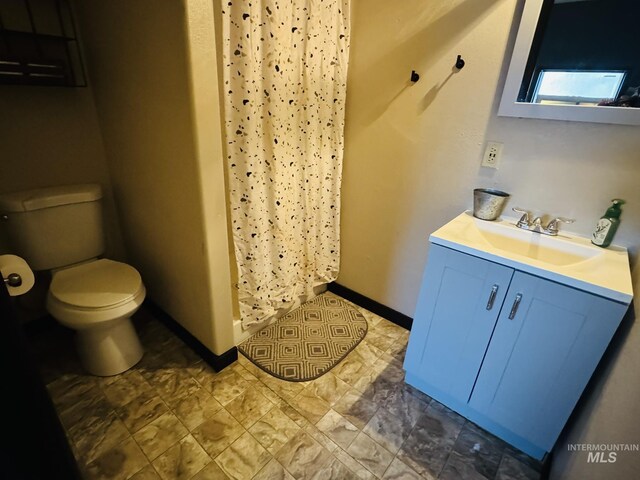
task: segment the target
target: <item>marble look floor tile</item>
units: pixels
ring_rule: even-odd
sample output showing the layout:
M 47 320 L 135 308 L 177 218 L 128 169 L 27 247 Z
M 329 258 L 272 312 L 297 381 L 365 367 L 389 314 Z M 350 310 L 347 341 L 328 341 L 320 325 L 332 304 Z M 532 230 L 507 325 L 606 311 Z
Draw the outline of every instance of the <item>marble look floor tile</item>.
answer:
M 394 383 L 404 383 L 404 376 L 405 374 L 401 363 L 389 356 L 379 358 L 373 366 L 373 369 L 381 373 L 382 378 Z M 387 356 L 387 353 L 382 355 Z
M 113 411 L 104 416 L 88 416 L 68 430 L 69 436 L 74 444 L 78 456 L 80 461 L 87 464 L 114 446 L 127 439 L 130 435 L 125 426 Z
M 358 428 L 337 412 L 333 410 L 329 410 L 322 419 L 317 422 L 316 427 L 342 448 L 347 449 L 348 447 L 358 434 L 359 432 Z
M 163 355 L 164 357 L 164 364 L 165 368 L 172 368 L 176 369 L 187 370 L 196 363 L 202 360 L 194 351 L 181 341 L 180 341 L 175 347 L 165 350 Z
M 410 421 L 406 415 L 399 417 L 392 414 L 384 408 L 380 408 L 363 429 L 362 431 L 385 448 L 394 454 L 398 452 L 404 442 L 410 434 L 415 424 Z
M 307 389 L 330 405 L 334 405 L 345 393 L 352 388 L 345 382 L 337 377 L 332 372 L 328 372 L 317 379 L 313 381 Z
M 378 406 L 371 400 L 362 396 L 361 392 L 354 389 L 352 389 L 343 396 L 333 407 L 334 410 L 342 415 L 359 429 L 362 429 L 370 420 L 378 409 Z
M 352 472 L 336 458 L 326 463 L 316 471 L 312 473 L 311 480 L 317 480 L 336 479 L 345 480 L 356 480 L 359 478 L 356 474 Z
M 367 321 L 368 327 L 369 329 L 373 329 L 379 322 L 384 319 L 380 316 L 375 314 L 359 306 L 352 304 L 357 310 L 361 312 Z
M 445 465 L 438 478 L 442 480 L 486 480 L 494 477 L 486 477 L 478 472 L 474 467 L 473 463 L 456 452 L 452 452 L 449 456 Z
M 366 341 L 366 336 L 365 339 L 355 348 L 355 352 L 359 354 L 364 365 L 373 365 L 383 353 L 381 350 Z
M 249 371 L 255 375 L 258 376 L 257 374 L 253 372 L 252 368 L 254 368 L 258 370 L 262 370 L 258 367 L 249 359 L 243 354 L 239 351 L 238 354 L 237 363 L 241 365 Z
M 386 351 L 381 354 L 381 355 L 374 365 L 374 368 L 381 370 L 389 365 L 401 372 L 402 376 L 402 382 L 404 379 L 404 375 L 403 366 L 402 362 L 397 359 Z
M 375 332 L 367 332 L 366 338 L 367 342 L 380 350 L 384 352 L 394 343 L 394 339 L 385 335 Z
M 314 424 L 324 416 L 330 410 L 330 405 L 307 389 L 305 389 L 298 395 L 294 399 L 291 403 L 292 406 L 309 421 Z
M 257 473 L 271 460 L 272 456 L 247 432 L 241 436 L 219 455 L 215 460 L 219 467 L 231 478 L 237 480 L 250 479 Z
M 421 417 L 398 453 L 398 458 L 422 475 L 426 473 L 437 476 L 443 468 L 447 458 L 452 450 L 455 441 L 465 422 L 463 418 L 437 402 L 432 401 L 427 410 Z
M 246 431 L 224 408 L 216 412 L 212 417 L 201 424 L 192 432 L 195 438 L 212 458 L 216 457 Z
M 109 401 L 115 408 L 126 404 L 130 402 L 142 393 L 149 391 L 151 387 L 138 371 L 130 370 L 114 377 L 118 377 L 115 381 L 101 385 L 104 394 Z
M 152 374 L 157 371 L 166 368 L 165 361 L 162 352 L 150 352 L 144 342 L 140 342 L 143 344 L 144 353 L 141 359 L 132 369 L 139 372 L 147 381 Z
M 303 415 L 289 404 L 288 403 L 283 406 L 279 407 L 282 411 L 286 415 L 300 427 L 303 428 L 310 423 Z
M 399 388 L 399 384 L 389 381 L 380 374 L 372 373 L 372 377 L 364 376 L 361 377 L 360 381 L 356 382 L 355 387 L 361 392 L 363 396 L 369 399 L 376 404 L 380 406 L 385 403 L 387 399 L 391 396 L 396 389 Z M 370 377 L 374 381 L 369 381 Z
M 211 368 L 205 361 L 198 357 L 198 360 L 187 365 L 180 369 L 187 373 L 197 381 L 199 374 L 200 376 L 206 367 Z M 200 386 L 202 387 L 202 383 L 201 385 L 199 381 Z
M 250 387 L 226 405 L 226 410 L 246 428 L 249 428 L 273 407 L 273 404 L 255 388 Z
M 406 341 L 403 339 L 395 342 L 388 348 L 386 352 L 399 363 L 403 364 L 406 354 L 407 345 Z
M 291 382 L 278 379 L 266 373 L 262 373 L 260 377 L 261 382 L 265 384 L 270 389 L 285 401 L 289 401 L 296 397 L 306 386 L 301 382 Z
M 467 422 L 458 436 L 455 444 L 453 450 L 459 454 L 462 458 L 456 459 L 456 466 L 459 459 L 471 465 L 478 473 L 488 478 L 494 478 L 498 469 L 506 445 L 503 441 L 478 427 L 471 422 Z
M 251 427 L 249 431 L 260 443 L 264 447 L 274 456 L 301 428 L 277 407 L 274 407 Z
M 140 336 L 146 351 L 153 353 L 158 353 L 164 355 L 173 350 L 184 347 L 184 343 L 165 326 L 156 326 L 153 331 L 146 335 L 146 333 Z
M 138 472 L 131 477 L 130 480 L 161 480 L 161 478 L 153 467 L 150 463 L 149 465 Z
M 173 412 L 184 425 L 191 431 L 206 420 L 210 418 L 223 407 L 205 389 L 201 387 L 192 394 L 177 401 L 173 407 Z
M 540 473 L 542 469 L 542 463 L 539 461 L 534 459 L 523 452 L 507 444 L 504 453 L 525 464 L 535 471 Z
M 461 475 L 490 474 L 496 467 L 496 454 L 492 437 L 441 405 L 403 381 L 402 363 L 409 333 L 364 310 L 370 329 L 365 339 L 334 370 L 311 382 L 287 382 L 271 376 L 241 356 L 235 364 L 218 374 L 152 317 L 143 319 L 141 336 L 146 350 L 143 360 L 127 373 L 107 378 L 91 377 L 68 365 L 52 374 L 49 388 L 70 438 L 72 449 L 82 465 L 89 463 L 98 479 L 107 468 L 98 465 L 113 452 L 134 448 L 129 432 L 136 435 L 165 415 L 176 415 L 179 437 L 152 461 L 160 468 L 160 457 L 166 466 L 179 465 L 180 451 L 198 445 L 207 454 L 206 458 L 217 457 L 226 452 L 231 457 L 230 446 L 243 437 L 281 460 L 271 459 L 253 479 L 332 478 L 399 478 L 414 479 L 420 472 L 423 479 L 433 479 L 432 468 L 447 479 Z M 539 476 L 539 464 L 517 451 L 506 447 L 495 480 L 532 480 Z M 416 425 L 400 448 L 397 456 L 385 470 L 385 460 L 365 467 L 367 455 L 360 451 L 360 461 L 353 458 L 355 440 L 365 443 L 357 429 L 365 429 L 373 445 L 392 456 L 412 423 Z M 210 461 L 191 478 L 195 480 L 230 479 L 215 461 Z M 160 477 L 153 466 L 148 463 L 133 475 L 134 480 L 156 480 Z M 263 413 L 261 405 L 268 405 L 270 410 L 254 423 L 251 404 L 259 408 L 256 417 Z M 173 472 L 163 478 L 191 477 L 197 467 L 188 468 L 185 474 Z M 252 438 L 228 410 L 246 422 Z M 113 453 L 114 462 L 127 462 L 126 455 Z M 292 471 L 284 469 L 285 460 Z M 363 391 L 351 388 L 355 383 Z M 140 458 L 131 453 L 128 458 Z M 194 430 L 191 438 L 187 430 Z
M 154 389 L 144 392 L 127 404 L 115 409 L 117 414 L 132 434 L 136 432 L 165 413 L 169 411 L 167 406 Z
M 332 369 L 332 373 L 348 384 L 352 386 L 355 384 L 365 370 L 363 367 L 365 365 L 361 356 L 353 350 L 348 356 Z
M 86 474 L 89 480 L 125 480 L 129 478 L 149 464 L 146 457 L 140 448 L 132 438 L 129 438 L 102 454 L 86 466 Z
M 255 388 L 267 398 L 272 403 L 277 406 L 281 407 L 288 404 L 285 400 L 268 387 L 261 381 L 257 383 L 252 384 L 253 388 Z
M 381 372 L 373 368 L 373 366 L 368 366 L 363 369 L 358 377 L 353 384 L 353 387 L 361 393 L 367 391 L 367 390 L 371 384 L 379 380 L 382 380 L 382 376 Z
M 231 365 L 227 368 L 230 368 L 251 384 L 254 384 L 260 381 L 259 378 L 259 374 L 255 369 L 259 368 L 254 366 L 253 372 L 251 371 L 243 365 L 236 361 Z
M 134 434 L 134 438 L 138 443 L 147 457 L 152 461 L 188 434 L 187 430 L 178 419 L 176 416 L 169 412 L 162 415 Z
M 392 338 L 396 340 L 407 330 L 387 320 L 383 319 L 383 320 L 377 323 L 372 330 L 373 333 L 380 334 Z
M 362 432 L 361 431 L 346 451 L 350 455 L 356 460 L 364 466 L 377 477 L 381 477 L 395 456 Z
M 290 473 L 297 479 L 304 479 L 311 478 L 314 472 L 319 469 L 332 458 L 331 453 L 322 446 L 304 431 L 300 431 L 277 453 L 276 458 L 285 468 Z
M 181 440 L 153 461 L 153 466 L 163 480 L 188 480 L 212 461 L 209 456 L 193 437 L 192 435 L 188 435 Z
M 525 463 L 520 461 L 511 455 L 507 454 L 504 454 L 498 469 L 495 479 L 498 480 L 540 480 L 540 473 L 535 470 L 530 466 Z
M 202 386 L 207 382 L 209 378 L 217 375 L 217 372 L 207 363 L 203 360 L 198 360 L 200 361 L 195 362 L 184 369 L 186 371 Z
M 397 458 L 394 459 L 385 472 L 382 478 L 384 480 L 428 480 L 424 477 L 422 477 L 416 472 L 404 463 Z
M 277 460 L 273 459 L 252 479 L 255 480 L 294 480 L 294 477 L 284 469 L 284 468 Z
M 428 405 L 433 400 L 429 396 L 412 386 L 407 383 L 403 383 L 399 388 L 399 390 L 403 390 L 407 392 L 407 393 Z
M 67 430 L 71 428 L 87 417 L 93 416 L 98 417 L 104 417 L 113 409 L 111 403 L 107 400 L 102 391 L 99 387 L 93 386 L 77 399 L 76 402 L 65 409 L 58 412 L 60 420 L 63 425 Z
M 186 371 L 179 369 L 161 369 L 146 374 L 145 377 L 149 383 L 153 386 L 163 399 L 169 406 L 173 406 L 182 399 L 196 392 L 200 387 L 197 381 Z
M 303 428 L 305 432 L 313 438 L 321 445 L 331 453 L 340 448 L 337 443 L 336 443 L 321 431 L 315 426 L 310 423 Z
M 250 384 L 237 373 L 232 370 L 225 370 L 212 377 L 210 377 L 204 386 L 214 397 L 219 402 L 223 405 L 227 404 L 244 392 L 249 388 Z
M 418 397 L 412 394 L 411 390 L 404 388 L 399 388 L 394 390 L 384 402 L 382 406 L 393 415 L 401 419 L 412 426 L 417 422 L 420 417 L 426 410 L 430 402 L 429 397 Z M 429 400 L 425 402 L 425 398 Z
M 60 377 L 47 385 L 48 390 L 55 406 L 58 411 L 63 411 L 74 405 L 88 392 L 96 386 L 96 377 L 91 377 L 87 375 L 68 374 Z
M 360 479 L 367 480 L 373 479 L 377 477 L 345 451 L 341 449 L 338 449 L 331 454 L 336 458 L 343 464 Z
M 229 478 L 216 463 L 212 461 L 208 464 L 194 476 L 191 480 L 229 480 Z

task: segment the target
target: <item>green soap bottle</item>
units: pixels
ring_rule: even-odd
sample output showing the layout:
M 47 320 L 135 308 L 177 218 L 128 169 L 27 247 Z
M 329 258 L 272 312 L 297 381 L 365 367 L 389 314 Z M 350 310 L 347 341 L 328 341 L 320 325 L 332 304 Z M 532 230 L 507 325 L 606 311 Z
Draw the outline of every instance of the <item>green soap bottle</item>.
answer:
M 592 235 L 592 244 L 605 248 L 610 245 L 620 223 L 621 207 L 625 202 L 620 199 L 612 199 L 613 205 L 609 207 L 605 213 L 600 219 L 597 224 Z

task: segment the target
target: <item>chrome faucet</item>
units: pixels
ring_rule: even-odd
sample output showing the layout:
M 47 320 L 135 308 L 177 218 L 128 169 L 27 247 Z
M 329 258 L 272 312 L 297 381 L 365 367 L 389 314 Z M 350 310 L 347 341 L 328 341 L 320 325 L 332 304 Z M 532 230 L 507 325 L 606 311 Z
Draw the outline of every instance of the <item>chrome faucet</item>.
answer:
M 561 217 L 556 217 L 549 222 L 546 226 L 543 226 L 543 222 L 542 217 L 535 217 L 532 221 L 530 218 L 530 214 L 528 211 L 515 207 L 514 206 L 513 211 L 521 214 L 522 216 L 516 224 L 517 227 L 523 229 L 538 233 L 554 236 L 558 235 L 559 227 L 559 223 L 564 223 L 569 224 L 574 222 L 574 220 Z

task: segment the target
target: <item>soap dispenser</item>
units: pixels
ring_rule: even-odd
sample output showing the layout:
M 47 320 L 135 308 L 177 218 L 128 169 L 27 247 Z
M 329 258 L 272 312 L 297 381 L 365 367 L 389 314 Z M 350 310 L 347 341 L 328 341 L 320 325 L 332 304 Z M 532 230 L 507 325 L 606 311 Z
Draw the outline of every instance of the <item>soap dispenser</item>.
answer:
M 613 199 L 612 202 L 613 202 L 612 206 L 607 209 L 605 213 L 600 219 L 597 224 L 592 235 L 592 243 L 598 246 L 605 248 L 610 245 L 620 223 L 621 207 L 625 202 L 620 199 Z

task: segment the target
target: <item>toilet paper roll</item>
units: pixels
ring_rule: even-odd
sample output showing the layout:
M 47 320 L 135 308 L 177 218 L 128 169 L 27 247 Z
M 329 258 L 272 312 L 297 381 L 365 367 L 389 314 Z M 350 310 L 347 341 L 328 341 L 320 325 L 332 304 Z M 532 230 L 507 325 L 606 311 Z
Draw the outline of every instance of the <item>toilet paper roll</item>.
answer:
M 9 275 L 16 274 L 20 276 L 22 283 L 18 286 L 11 286 L 5 282 L 5 285 L 11 297 L 21 295 L 29 291 L 33 287 L 35 280 L 33 272 L 25 260 L 15 255 L 5 254 L 7 255 L 0 255 L 0 270 L 4 279 L 9 278 Z

